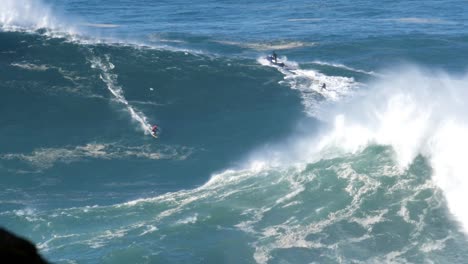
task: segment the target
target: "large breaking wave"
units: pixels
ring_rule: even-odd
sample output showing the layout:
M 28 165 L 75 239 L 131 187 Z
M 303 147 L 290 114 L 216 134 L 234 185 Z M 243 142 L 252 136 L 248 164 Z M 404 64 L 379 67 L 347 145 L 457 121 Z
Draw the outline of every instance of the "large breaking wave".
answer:
M 361 97 L 333 112 L 343 111 L 335 116 L 334 128 L 325 138 L 324 144 L 335 144 L 349 151 L 355 152 L 370 144 L 375 144 L 391 146 L 395 152 L 395 157 L 402 168 L 407 168 L 419 154 L 428 159 L 433 170 L 432 178 L 435 184 L 443 190 L 452 212 L 463 225 L 464 229 L 468 231 L 468 216 L 462 202 L 467 198 L 465 194 L 468 184 L 463 153 L 467 150 L 468 142 L 465 135 L 468 127 L 468 120 L 466 116 L 468 109 L 463 98 L 467 98 L 466 83 L 468 79 L 467 75 L 455 76 L 432 70 L 422 69 L 412 66 L 404 66 L 399 70 L 395 70 L 390 73 L 382 80 L 373 84 L 371 88 Z
M 303 69 L 295 62 L 293 70 L 273 72 L 264 60 L 215 58 L 171 51 L 120 45 L 70 43 L 68 38 L 53 42 L 39 34 L 29 40 L 33 44 L 47 42 L 42 52 L 67 54 L 56 61 L 47 56 L 31 55 L 5 62 L 13 73 L 17 70 L 33 73 L 31 83 L 40 83 L 35 77 L 48 74 L 46 78 L 57 78 L 60 85 L 39 87 L 48 95 L 53 87 L 58 95 L 69 94 L 113 102 L 136 122 L 130 123 L 146 133 L 149 129 L 148 111 L 154 120 L 158 116 L 153 107 L 171 103 L 167 96 L 184 102 L 178 106 L 195 105 L 209 110 L 190 116 L 200 120 L 206 115 L 214 113 L 206 123 L 218 122 L 226 115 L 216 116 L 216 111 L 231 107 L 235 113 L 257 108 L 262 85 L 273 90 L 273 83 L 280 83 L 284 89 L 291 89 L 300 101 L 309 117 L 321 117 L 321 129 L 284 139 L 278 137 L 267 148 L 253 149 L 243 163 L 213 175 L 201 186 L 111 205 L 94 205 L 42 210 L 28 207 L 22 209 L 2 210 L 0 218 L 12 228 L 26 232 L 38 242 L 41 250 L 58 261 L 115 262 L 123 255 L 131 262 L 188 262 L 207 259 L 214 261 L 276 263 L 292 260 L 330 262 L 402 262 L 442 260 L 456 261 L 459 256 L 453 256 L 452 252 L 465 252 L 466 242 L 446 212 L 448 208 L 464 229 L 468 230 L 468 216 L 463 207 L 468 182 L 465 178 L 464 153 L 468 148 L 465 136 L 468 129 L 467 108 L 464 104 L 466 76 L 452 76 L 444 73 L 410 67 L 388 72 L 377 80 L 363 85 L 351 77 L 331 76 L 313 69 Z M 62 163 L 69 164 L 91 159 L 102 160 L 113 159 L 184 160 L 192 153 L 191 148 L 156 147 L 147 143 L 127 144 L 109 140 L 64 147 L 38 147 L 29 152 L 1 154 L 2 167 L 13 161 L 27 163 L 43 171 Z M 8 31 L 45 28 L 69 32 L 52 14 L 49 8 L 38 1 L 7 1 L 0 9 L 2 28 Z M 147 94 L 157 73 L 159 83 L 183 79 L 185 87 L 167 87 L 156 99 Z M 201 86 L 195 92 L 190 84 L 199 78 L 214 82 L 219 89 Z M 215 136 L 224 123 L 216 124 L 209 135 Z M 251 90 L 232 86 L 240 84 L 247 86 L 247 81 L 253 83 Z M 6 83 L 17 89 L 20 81 L 11 79 Z M 74 63 L 67 61 L 69 53 L 76 55 Z M 3 33 L 2 37 L 8 39 L 13 33 Z M 260 94 L 253 100 L 249 101 L 253 93 Z M 217 252 L 229 251 L 220 258 Z M 237 103 L 243 104 L 238 111 Z

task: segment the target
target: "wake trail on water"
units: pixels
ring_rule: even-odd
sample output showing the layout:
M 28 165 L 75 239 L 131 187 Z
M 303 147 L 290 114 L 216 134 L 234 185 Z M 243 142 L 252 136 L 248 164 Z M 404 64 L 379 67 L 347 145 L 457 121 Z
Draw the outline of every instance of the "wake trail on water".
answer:
M 324 66 L 328 66 L 336 68 L 339 68 L 354 72 L 359 73 L 360 73 L 372 76 L 381 77 L 381 74 L 377 73 L 376 73 L 373 71 L 367 71 L 347 66 L 343 64 L 337 63 L 332 63 L 316 60 L 312 62 L 311 63 Z
M 92 68 L 100 70 L 100 79 L 105 83 L 107 88 L 118 102 L 125 106 L 126 110 L 130 115 L 132 119 L 138 123 L 141 130 L 146 134 L 151 134 L 151 127 L 152 127 L 144 113 L 139 111 L 133 106 L 128 102 L 124 95 L 123 89 L 118 83 L 117 78 L 117 74 L 111 72 L 116 67 L 110 62 L 110 58 L 107 54 L 103 59 L 95 56 L 90 59 L 91 65 Z
M 264 56 L 257 59 L 257 62 L 264 66 L 274 67 L 284 75 L 283 80 L 278 82 L 300 92 L 301 100 L 307 114 L 314 117 L 320 118 L 321 114 L 321 104 L 329 102 L 337 102 L 341 99 L 349 95 L 362 84 L 355 81 L 354 78 L 338 76 L 329 76 L 313 69 L 301 69 L 298 63 L 293 61 L 289 61 L 287 57 L 282 57 L 278 60 L 285 63 L 285 67 L 280 67 L 273 65 Z
M 5 31 L 14 31 L 35 33 L 38 30 L 44 30 L 44 34 L 51 37 L 65 38 L 78 44 L 91 44 L 95 42 L 101 42 L 98 40 L 89 42 L 86 36 L 79 35 L 75 27 L 70 25 L 75 24 L 68 21 L 71 19 L 63 19 L 49 6 L 39 0 L 2 0 L 0 7 L 0 30 Z M 100 70 L 100 79 L 105 83 L 107 88 L 118 102 L 124 105 L 127 111 L 130 113 L 132 120 L 136 121 L 145 134 L 151 133 L 151 125 L 145 115 L 139 111 L 126 100 L 122 87 L 118 83 L 116 74 L 111 72 L 115 67 L 110 61 L 109 55 L 102 58 L 92 55 L 90 60 L 92 68 Z M 41 71 L 47 70 L 47 67 L 42 65 L 37 66 L 32 64 L 13 64 L 13 66 L 34 70 Z

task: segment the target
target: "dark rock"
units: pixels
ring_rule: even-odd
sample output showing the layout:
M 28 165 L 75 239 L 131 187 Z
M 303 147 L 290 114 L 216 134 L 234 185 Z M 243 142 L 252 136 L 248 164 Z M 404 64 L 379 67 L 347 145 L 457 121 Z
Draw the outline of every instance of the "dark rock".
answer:
M 0 228 L 0 263 L 6 263 L 4 264 L 13 263 L 21 263 L 42 264 L 42 263 L 46 264 L 47 262 L 39 255 L 35 245 L 28 241 L 13 234 L 2 228 Z

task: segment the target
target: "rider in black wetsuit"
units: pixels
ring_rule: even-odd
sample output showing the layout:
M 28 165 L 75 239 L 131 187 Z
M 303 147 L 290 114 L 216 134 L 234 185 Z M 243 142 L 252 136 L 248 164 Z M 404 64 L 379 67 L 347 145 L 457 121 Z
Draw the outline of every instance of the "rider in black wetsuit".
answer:
M 275 63 L 277 63 L 277 55 L 274 50 L 272 55 Z

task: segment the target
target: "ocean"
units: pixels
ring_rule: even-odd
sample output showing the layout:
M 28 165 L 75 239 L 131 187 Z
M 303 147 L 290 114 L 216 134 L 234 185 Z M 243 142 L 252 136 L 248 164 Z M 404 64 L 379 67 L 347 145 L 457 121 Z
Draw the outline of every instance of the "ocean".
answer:
M 468 6 L 465 0 L 435 1 L 328 1 L 280 0 L 276 1 L 184 0 L 102 0 L 0 0 L 0 226 L 33 241 L 46 259 L 53 263 L 279 263 L 468 263 L 468 214 L 464 203 L 468 198 L 467 138 L 468 130 L 468 63 Z M 274 65 L 265 58 L 274 51 L 285 67 Z M 152 124 L 160 126 L 159 138 L 153 138 L 150 133 Z

